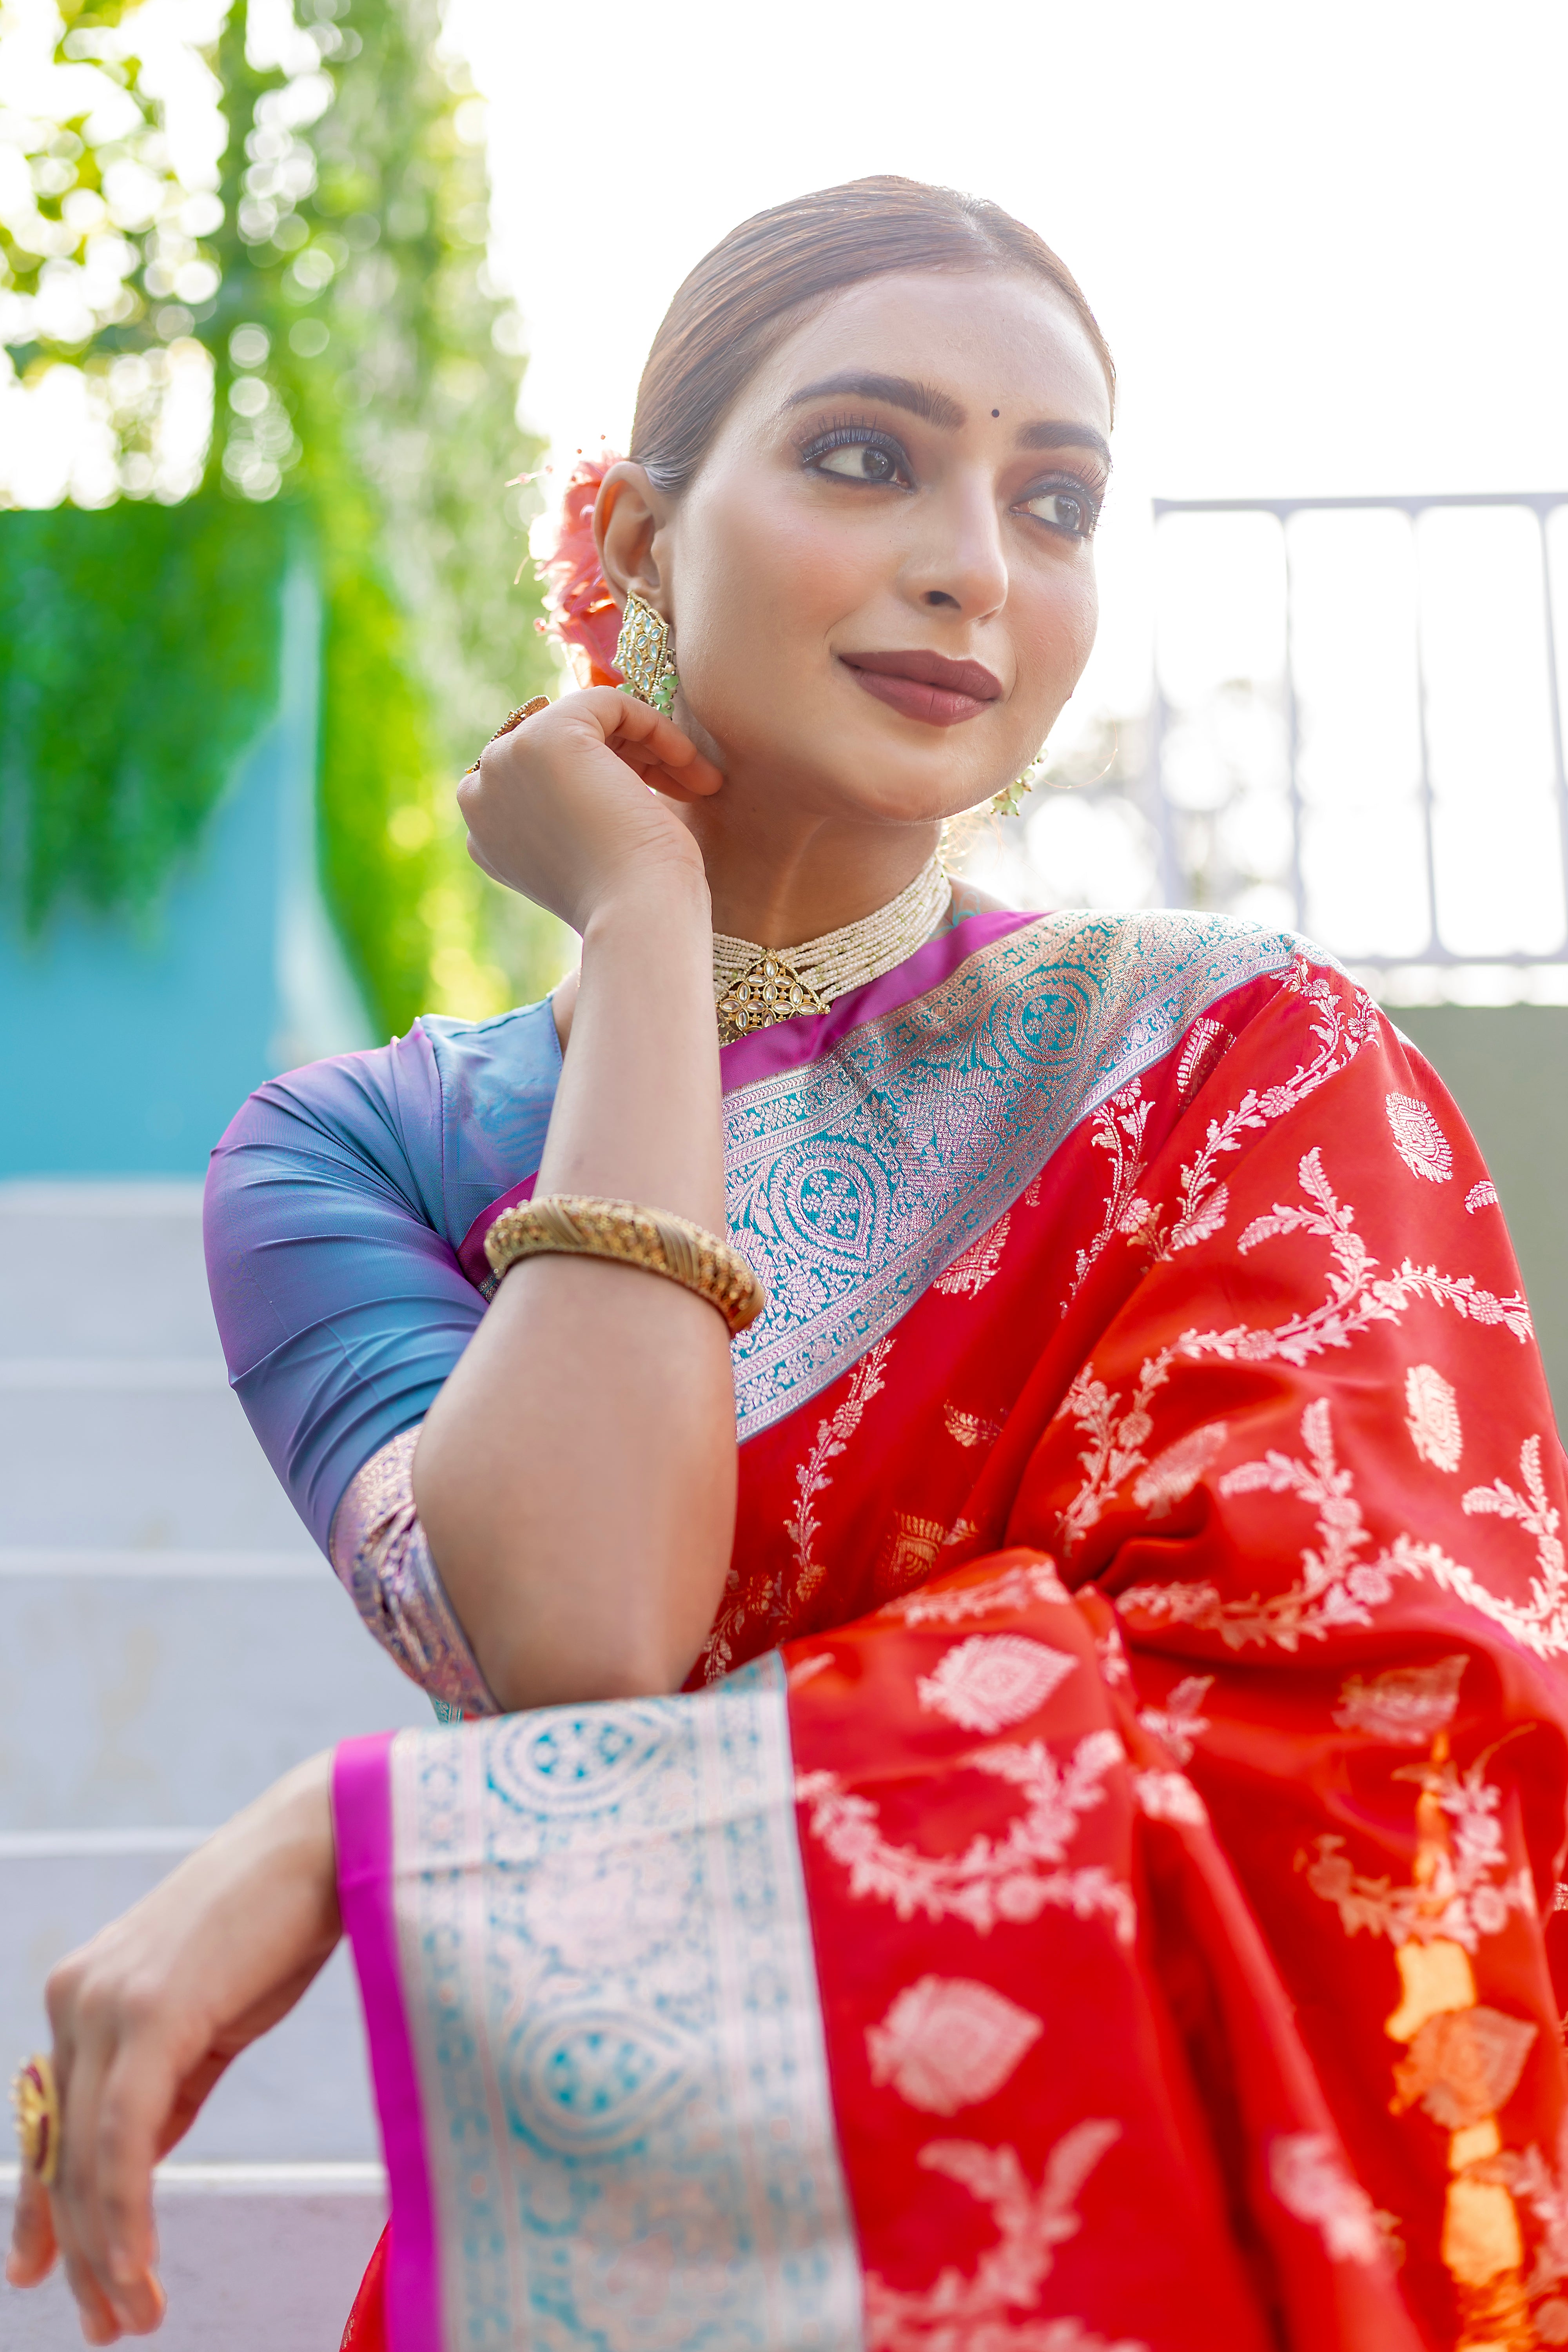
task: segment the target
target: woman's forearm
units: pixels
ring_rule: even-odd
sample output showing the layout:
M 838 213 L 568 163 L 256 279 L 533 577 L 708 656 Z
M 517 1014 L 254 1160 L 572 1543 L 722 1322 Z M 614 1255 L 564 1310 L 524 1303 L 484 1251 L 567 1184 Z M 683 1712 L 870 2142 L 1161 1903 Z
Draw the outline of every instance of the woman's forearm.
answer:
M 538 1258 L 514 1267 L 427 1418 L 414 1464 L 415 1494 L 432 1552 L 491 1690 L 507 1707 L 672 1688 L 683 1679 L 711 1622 L 731 1551 L 735 1493 L 734 1418 L 728 1332 L 713 1308 L 674 1284 L 624 1266 L 575 1258 Z M 725 1221 L 721 1116 L 708 904 L 701 874 L 662 868 L 596 908 L 584 937 L 582 980 L 537 1191 L 617 1197 L 674 1212 L 721 1234 Z

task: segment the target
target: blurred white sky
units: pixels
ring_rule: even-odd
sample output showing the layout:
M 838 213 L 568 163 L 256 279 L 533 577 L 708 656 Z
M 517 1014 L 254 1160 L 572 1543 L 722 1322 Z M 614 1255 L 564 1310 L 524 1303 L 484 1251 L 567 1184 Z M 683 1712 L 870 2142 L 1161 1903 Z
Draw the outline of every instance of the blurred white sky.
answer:
M 1568 480 L 1568 12 L 1560 0 L 1319 0 L 1311 9 L 1265 0 L 994 0 L 985 7 L 850 0 L 795 15 L 720 0 L 603 1 L 591 10 L 515 0 L 452 0 L 447 24 L 489 100 L 496 257 L 523 310 L 532 347 L 524 412 L 565 454 L 603 436 L 624 446 L 642 355 L 678 279 L 734 221 L 792 193 L 873 171 L 898 171 L 989 194 L 1039 229 L 1080 277 L 1121 372 L 1118 478 L 1100 541 L 1106 624 L 1079 704 L 1130 711 L 1142 705 L 1149 645 L 1149 497 L 1554 488 Z

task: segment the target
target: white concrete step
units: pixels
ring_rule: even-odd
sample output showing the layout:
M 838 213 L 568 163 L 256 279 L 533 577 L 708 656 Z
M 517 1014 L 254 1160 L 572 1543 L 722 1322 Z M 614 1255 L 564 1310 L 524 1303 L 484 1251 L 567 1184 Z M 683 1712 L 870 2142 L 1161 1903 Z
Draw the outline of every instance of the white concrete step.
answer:
M 310 1549 L 310 1539 L 258 1446 L 217 1360 L 184 1359 L 59 1360 L 26 1358 L 0 1365 L 0 1544 L 9 1547 L 142 1549 Z
M 0 1554 L 0 1831 L 215 1824 L 240 1808 L 291 1765 L 345 1737 L 432 1719 L 428 1704 L 369 1638 L 323 1558 L 312 1551 L 206 1553 L 62 1552 L 12 1548 Z
M 200 1244 L 201 1186 L 195 1182 L 128 1181 L 121 1182 L 0 1182 L 0 1352 L 8 1357 L 214 1357 L 218 1351 Z
M 288 1503 L 227 1388 L 205 1289 L 196 1185 L 0 1184 L 0 2064 L 47 2042 L 41 1987 L 53 1962 L 149 1889 L 203 1835 L 299 1759 L 359 1732 L 431 1720 L 427 1703 L 379 1653 Z M 159 2344 L 178 2352 L 332 2352 L 384 2210 L 357 1990 L 341 1950 L 287 2022 L 236 2064 L 217 2088 L 159 2195 L 171 2312 Z M 35 2296 L 0 2292 L 0 2345 L 42 2352 L 81 2341 L 58 2281 Z

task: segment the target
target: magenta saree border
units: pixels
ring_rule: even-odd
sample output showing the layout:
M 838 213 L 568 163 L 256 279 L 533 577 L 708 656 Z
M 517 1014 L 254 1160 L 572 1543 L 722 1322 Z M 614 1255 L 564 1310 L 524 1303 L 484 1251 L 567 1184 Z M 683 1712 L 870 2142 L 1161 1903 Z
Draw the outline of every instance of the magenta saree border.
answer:
M 388 2175 L 394 2221 L 386 2275 L 387 2331 L 390 2352 L 444 2352 L 433 2191 L 425 2150 L 423 2114 L 398 1958 L 391 1768 L 392 1731 L 342 1742 L 334 1752 L 332 1788 L 340 1906 L 355 1959 Z
M 838 998 L 826 1015 L 781 1022 L 723 1047 L 721 1054 L 721 1086 L 725 1096 L 820 1058 L 857 1027 L 887 1016 L 948 979 L 969 958 L 1015 930 L 1041 919 L 1039 911 L 993 910 L 967 917 L 879 978 Z M 488 1294 L 491 1280 L 483 1245 L 490 1223 L 504 1209 L 532 1198 L 537 1180 L 535 1171 L 488 1204 L 471 1224 L 457 1250 L 459 1266 L 469 1282 Z

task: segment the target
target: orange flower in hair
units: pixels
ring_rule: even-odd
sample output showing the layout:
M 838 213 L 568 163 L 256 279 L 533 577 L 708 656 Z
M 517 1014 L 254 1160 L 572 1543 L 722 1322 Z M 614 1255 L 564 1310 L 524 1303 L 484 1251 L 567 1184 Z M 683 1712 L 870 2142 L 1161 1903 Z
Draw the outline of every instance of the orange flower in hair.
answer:
M 546 620 L 541 625 L 547 635 L 564 646 L 579 685 L 620 685 L 621 676 L 614 662 L 621 616 L 602 572 L 592 527 L 595 504 L 605 474 L 618 457 L 605 448 L 596 457 L 579 457 L 566 485 L 552 548 L 535 564 L 545 591 Z

